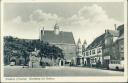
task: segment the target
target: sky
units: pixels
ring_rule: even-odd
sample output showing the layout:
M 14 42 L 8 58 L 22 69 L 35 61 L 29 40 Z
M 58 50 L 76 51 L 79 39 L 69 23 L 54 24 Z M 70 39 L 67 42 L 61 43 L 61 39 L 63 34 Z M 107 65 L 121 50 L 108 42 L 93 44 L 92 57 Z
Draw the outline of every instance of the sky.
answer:
M 115 29 L 114 24 L 117 24 L 117 26 L 123 24 L 124 20 L 124 12 L 123 3 L 119 2 L 89 2 L 76 3 L 70 2 L 59 2 L 39 3 L 32 3 L 28 2 L 30 3 L 4 3 L 4 8 L 3 6 L 4 14 L 3 21 L 4 23 L 3 28 L 4 36 L 9 36 L 9 35 L 20 38 L 29 39 L 38 39 L 39 37 L 39 32 L 40 28 L 44 27 L 45 30 L 53 30 L 53 28 L 56 22 L 60 26 L 60 30 L 65 31 L 72 32 L 74 36 L 75 42 L 77 42 L 79 38 L 80 38 L 82 42 L 85 40 L 87 41 L 87 44 L 90 44 L 95 38 L 99 36 L 105 32 L 105 29 L 110 29 L 114 30 Z

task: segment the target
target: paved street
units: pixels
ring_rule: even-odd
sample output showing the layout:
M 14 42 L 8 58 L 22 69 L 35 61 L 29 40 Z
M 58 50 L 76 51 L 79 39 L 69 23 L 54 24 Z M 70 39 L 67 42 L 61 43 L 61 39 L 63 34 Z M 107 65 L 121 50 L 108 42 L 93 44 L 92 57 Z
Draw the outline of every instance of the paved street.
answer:
M 119 71 L 104 70 L 100 69 L 88 68 L 83 67 L 85 68 L 81 67 L 83 68 L 79 67 L 54 67 L 38 68 L 22 68 L 22 66 L 5 66 L 4 71 L 5 78 L 6 77 L 22 77 L 26 76 L 27 78 L 27 76 L 32 77 L 36 77 L 40 76 L 38 77 L 45 76 L 57 76 L 55 77 L 60 76 L 122 76 L 123 74 L 123 72 Z

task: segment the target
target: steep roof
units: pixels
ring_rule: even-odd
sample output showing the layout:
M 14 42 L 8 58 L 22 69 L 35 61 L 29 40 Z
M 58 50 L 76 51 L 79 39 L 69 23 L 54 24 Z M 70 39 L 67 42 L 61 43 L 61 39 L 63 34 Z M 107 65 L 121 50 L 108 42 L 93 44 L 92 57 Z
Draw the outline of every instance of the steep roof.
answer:
M 81 44 L 81 41 L 79 37 L 77 44 Z
M 119 36 L 117 40 L 124 39 L 124 25 L 120 25 L 117 29 L 119 32 Z
M 117 29 L 119 32 L 119 36 L 122 36 L 124 33 L 124 25 L 120 25 Z
M 95 48 L 99 46 L 104 46 L 105 37 L 104 39 L 105 35 L 105 33 L 101 35 L 94 40 L 87 48 L 87 50 L 89 50 Z
M 75 42 L 72 32 L 67 32 L 59 31 L 61 32 L 57 35 L 53 32 L 55 31 L 45 30 L 44 29 L 44 34 L 42 34 L 42 40 L 45 42 L 53 43 L 58 44 L 56 43 L 61 44 L 65 43 L 68 44 L 75 44 Z

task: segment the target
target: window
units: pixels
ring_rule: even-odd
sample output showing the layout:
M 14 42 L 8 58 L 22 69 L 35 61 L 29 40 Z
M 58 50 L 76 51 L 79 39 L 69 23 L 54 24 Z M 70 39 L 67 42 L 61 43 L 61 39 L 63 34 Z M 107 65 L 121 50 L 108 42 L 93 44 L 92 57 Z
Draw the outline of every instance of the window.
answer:
M 95 50 L 92 50 L 92 54 L 95 54 Z
M 99 58 L 99 62 L 101 60 L 100 56 Z
M 111 64 L 113 64 L 113 61 L 111 61 Z
M 86 53 L 86 56 L 90 55 L 89 54 L 88 50 Z
M 93 57 L 91 60 L 92 64 L 93 63 L 95 62 Z
M 91 49 L 90 51 L 90 56 L 91 54 Z
M 121 45 L 120 50 L 123 51 L 124 49 L 123 45 L 122 47 Z
M 111 60 L 111 64 L 120 64 L 120 61 L 113 60 L 112 62 Z
M 101 53 L 101 48 L 98 48 L 97 51 L 97 53 Z
M 121 60 L 124 60 L 124 57 L 121 57 Z
M 96 59 L 95 57 L 95 61 L 96 63 Z

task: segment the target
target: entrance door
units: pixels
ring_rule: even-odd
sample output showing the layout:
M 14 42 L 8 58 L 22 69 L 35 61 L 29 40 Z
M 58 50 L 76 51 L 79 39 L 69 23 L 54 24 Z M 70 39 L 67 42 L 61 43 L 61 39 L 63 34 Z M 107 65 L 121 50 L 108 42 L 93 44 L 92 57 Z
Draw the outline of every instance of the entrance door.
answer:
M 85 60 L 84 66 L 87 66 L 87 64 Z
M 16 65 L 16 61 L 17 60 L 14 59 L 10 60 L 10 65 Z
M 109 61 L 111 60 L 107 59 L 106 58 L 104 66 L 107 68 L 109 68 Z
M 77 58 L 77 65 L 80 65 L 80 58 Z
M 90 66 L 90 58 L 87 58 L 87 66 Z
M 61 66 L 63 66 L 63 61 L 61 61 Z

